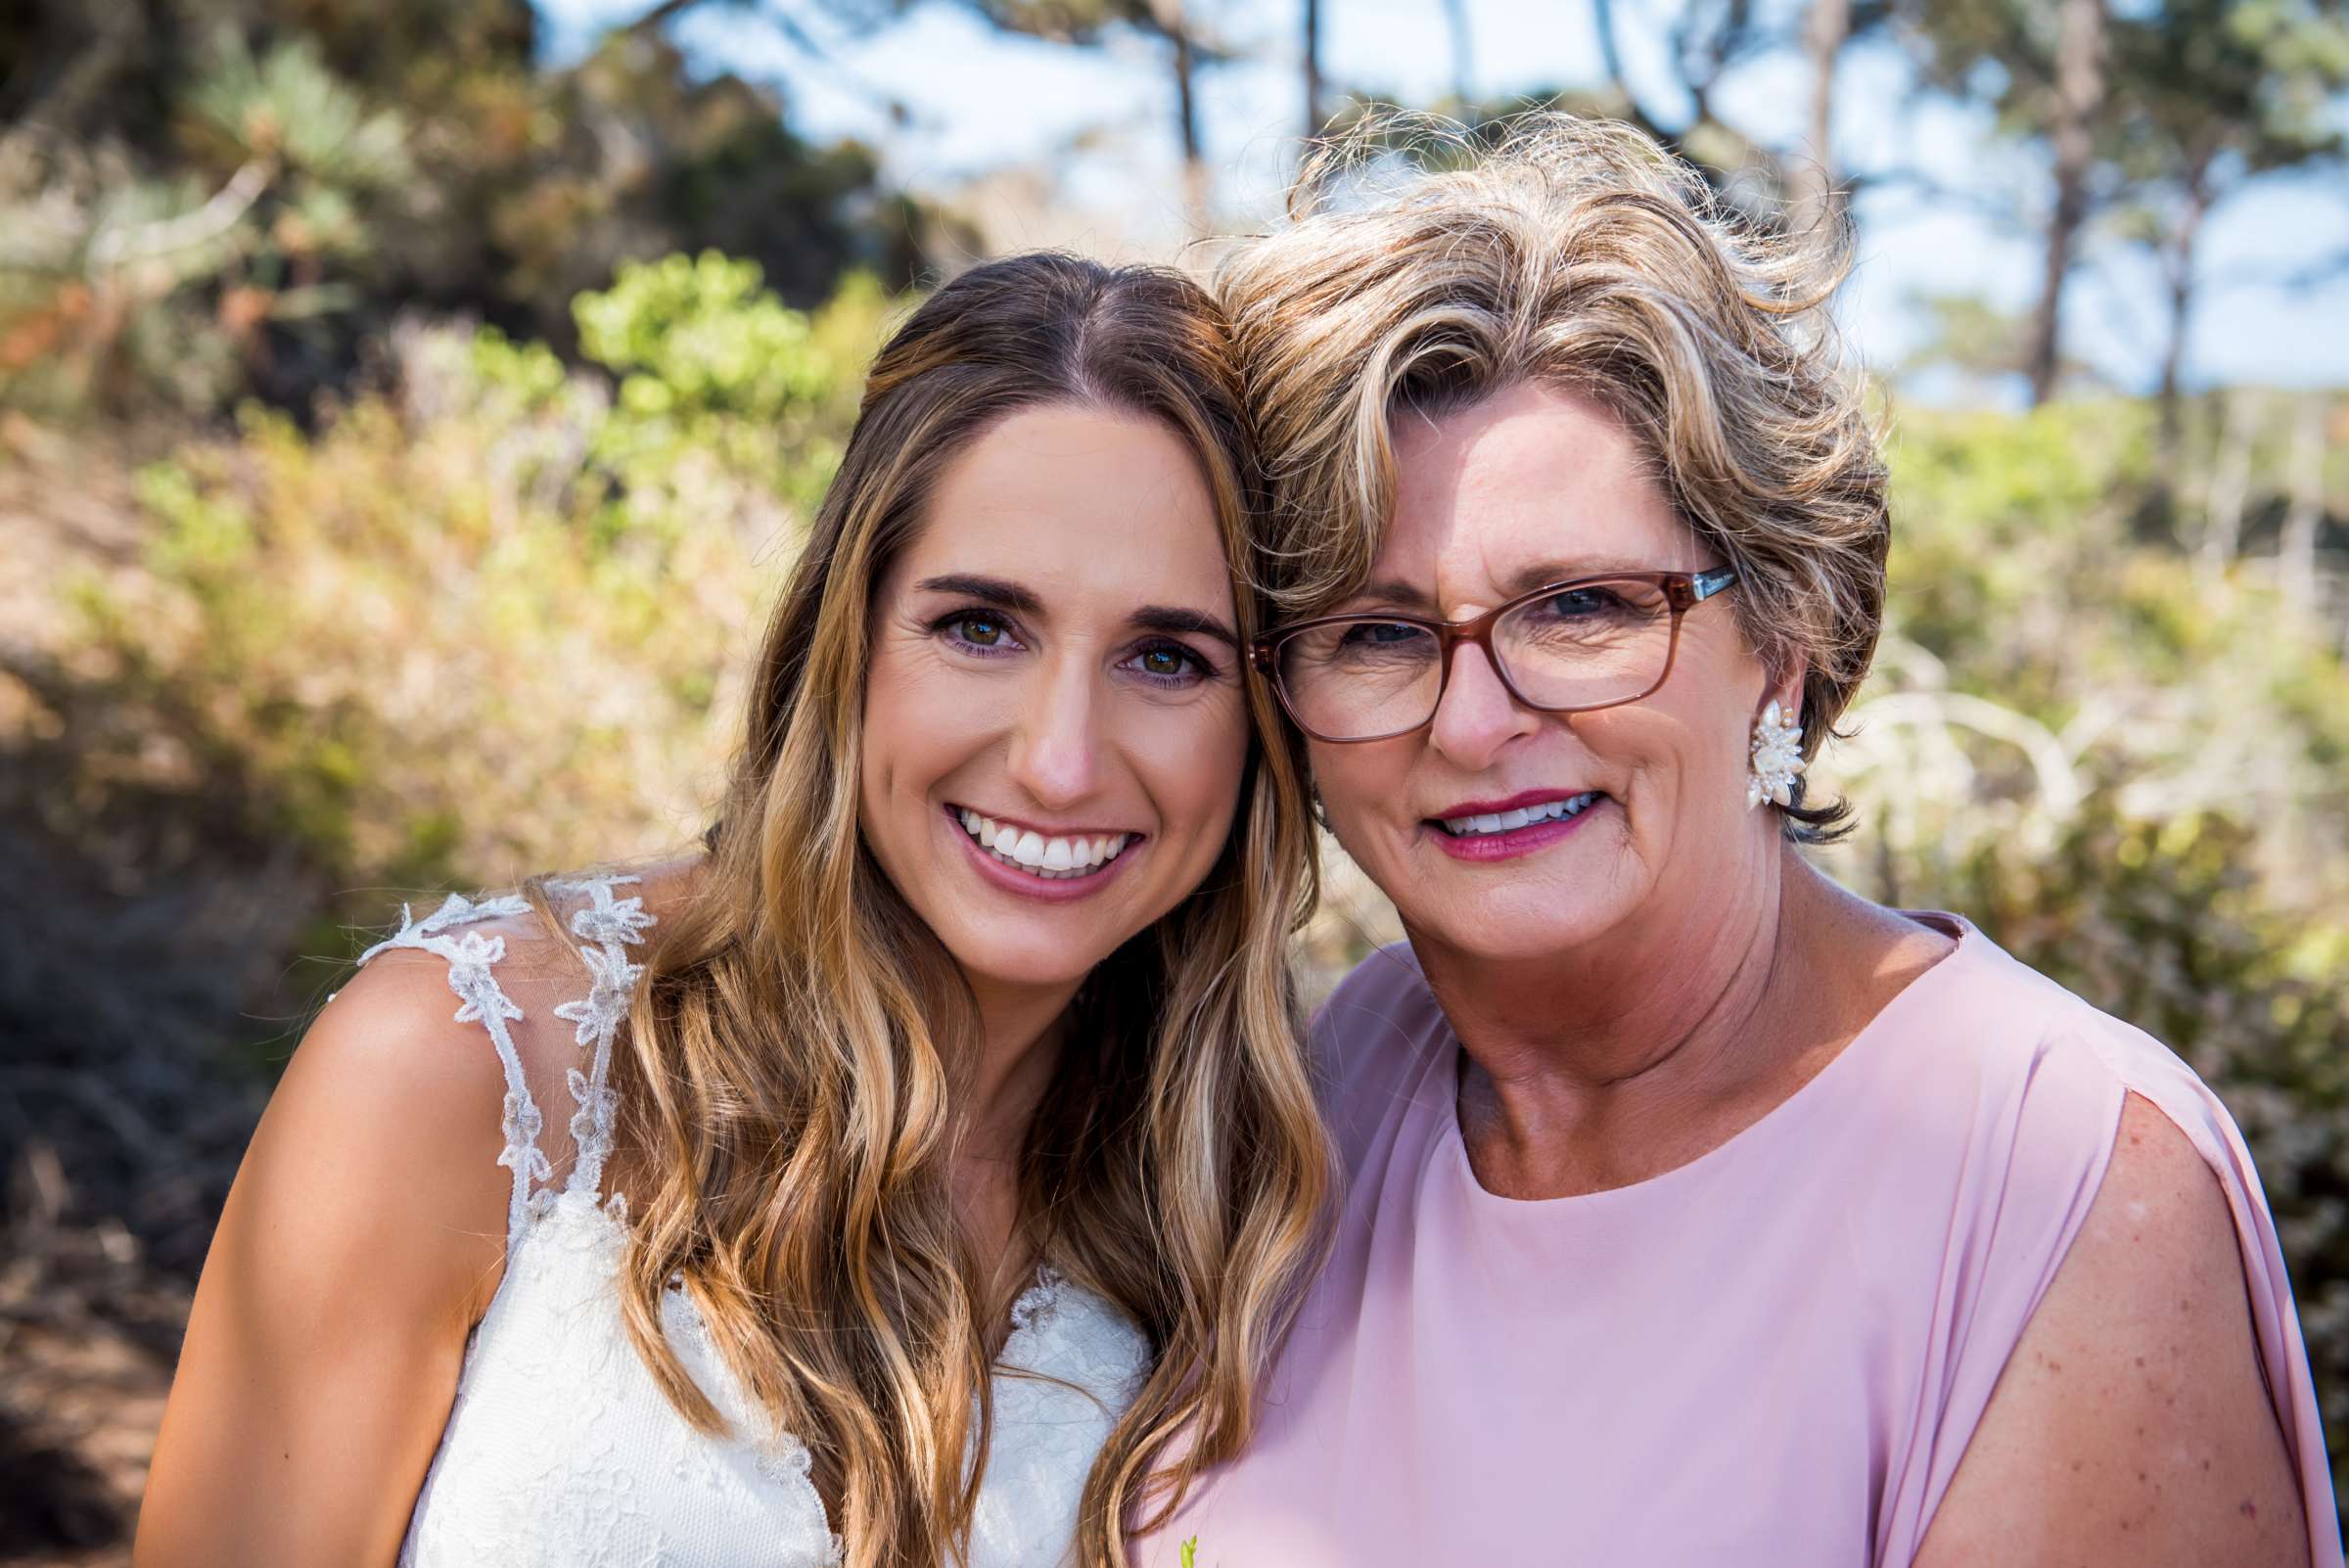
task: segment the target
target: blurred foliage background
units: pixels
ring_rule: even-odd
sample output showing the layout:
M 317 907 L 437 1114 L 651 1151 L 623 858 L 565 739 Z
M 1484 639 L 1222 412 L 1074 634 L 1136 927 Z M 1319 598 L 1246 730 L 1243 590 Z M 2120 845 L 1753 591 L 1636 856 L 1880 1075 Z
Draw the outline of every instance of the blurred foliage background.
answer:
M 94 0 L 0 9 L 0 873 L 15 890 L 0 937 L 0 1561 L 119 1563 L 195 1273 L 246 1135 L 303 1016 L 401 893 L 665 851 L 697 832 L 726 752 L 751 637 L 842 447 L 868 354 L 921 286 L 1004 244 L 977 209 L 898 187 L 875 148 L 803 138 L 774 88 L 688 59 L 672 36 L 696 5 L 648 4 L 557 64 L 524 0 Z M 2244 4 L 1706 3 L 1650 14 L 1679 80 L 1669 115 L 1630 87 L 1608 0 L 1595 0 L 1591 85 L 1561 100 L 1632 118 L 1685 149 L 1758 223 L 1819 221 L 1855 199 L 1857 181 L 1733 122 L 1714 88 L 1738 63 L 1772 51 L 1810 70 L 1812 151 L 1829 146 L 1836 59 L 1866 38 L 1905 52 L 1925 89 L 1976 104 L 2039 173 L 2027 208 L 2048 280 L 2026 311 L 1938 298 L 1931 341 L 1879 373 L 1896 475 L 1895 594 L 1876 674 L 1816 776 L 1861 803 L 1864 830 L 1822 863 L 1879 899 L 1964 911 L 2026 960 L 2164 1038 L 2219 1087 L 2249 1134 L 2284 1233 L 2337 1461 L 2349 1455 L 2349 399 L 2333 389 L 2196 382 L 2185 360 L 2206 218 L 2277 172 L 2341 181 L 2349 20 L 2334 0 Z M 953 0 L 990 28 L 1069 51 L 1140 50 L 1168 73 L 1174 192 L 1190 232 L 1241 226 L 1217 207 L 1197 78 L 1235 55 L 1205 0 Z M 2065 284 L 2096 246 L 2136 248 L 2167 280 L 2158 379 L 2119 388 L 2069 356 Z M 1317 989 L 1393 926 L 1391 913 L 1333 851 L 1326 910 L 1300 946 Z M 1315 40 L 1334 0 L 1304 0 L 1295 17 L 1300 128 L 1357 115 L 1384 95 L 1326 78 Z M 805 21 L 883 36 L 915 6 L 828 1 L 732 10 L 811 49 Z M 1502 121 L 1526 100 L 1479 101 L 1465 83 L 1434 108 Z M 1998 396 L 1913 398 L 1919 377 L 1952 372 Z

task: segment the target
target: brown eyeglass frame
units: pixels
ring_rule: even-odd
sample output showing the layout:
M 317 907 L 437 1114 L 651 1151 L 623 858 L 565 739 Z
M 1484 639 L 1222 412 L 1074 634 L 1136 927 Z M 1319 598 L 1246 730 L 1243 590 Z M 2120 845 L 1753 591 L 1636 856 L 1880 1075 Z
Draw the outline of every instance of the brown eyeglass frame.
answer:
M 1304 734 L 1326 744 L 1361 744 L 1398 738 L 1430 724 L 1447 689 L 1455 651 L 1463 643 L 1476 645 L 1511 698 L 1526 709 L 1550 714 L 1592 712 L 1639 701 L 1661 688 L 1673 670 L 1682 616 L 1696 605 L 1735 584 L 1740 579 L 1734 567 L 1700 572 L 1609 573 L 1549 583 L 1517 596 L 1468 621 L 1449 622 L 1403 613 L 1359 613 L 1320 617 L 1277 627 L 1253 640 L 1249 648 L 1251 666 L 1269 682 L 1285 714 Z M 1663 669 L 1653 683 L 1639 693 L 1605 703 L 1553 707 L 1534 702 L 1519 689 L 1491 644 L 1491 630 L 1501 617 L 1522 606 L 1559 593 L 1616 582 L 1636 582 L 1663 592 L 1671 615 L 1670 639 Z M 1439 684 L 1427 717 L 1409 726 L 1371 736 L 1331 737 L 1306 724 L 1291 701 L 1278 670 L 1278 648 L 1299 634 L 1331 624 L 1365 623 L 1413 625 L 1433 633 L 1439 640 Z

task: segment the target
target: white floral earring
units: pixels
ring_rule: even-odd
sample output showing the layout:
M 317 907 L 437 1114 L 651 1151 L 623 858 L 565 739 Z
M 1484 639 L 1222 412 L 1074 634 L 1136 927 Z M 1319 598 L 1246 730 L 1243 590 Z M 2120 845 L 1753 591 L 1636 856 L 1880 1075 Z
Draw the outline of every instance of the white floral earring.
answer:
M 1766 799 L 1780 807 L 1790 807 L 1798 778 L 1807 766 L 1800 753 L 1803 730 L 1773 700 L 1754 726 L 1751 742 L 1747 801 L 1750 809 Z

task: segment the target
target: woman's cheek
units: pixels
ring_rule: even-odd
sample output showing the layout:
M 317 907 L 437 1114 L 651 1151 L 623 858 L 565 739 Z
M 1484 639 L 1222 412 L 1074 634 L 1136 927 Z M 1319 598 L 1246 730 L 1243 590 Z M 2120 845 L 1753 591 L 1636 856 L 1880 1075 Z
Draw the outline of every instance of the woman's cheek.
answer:
M 1245 709 L 1236 693 L 1221 691 L 1204 696 L 1173 717 L 1162 713 L 1144 720 L 1144 755 L 1152 792 L 1171 820 L 1178 815 L 1185 830 L 1203 842 L 1205 855 L 1211 859 L 1228 832 L 1247 753 L 1248 731 Z
M 1383 760 L 1374 754 L 1386 749 L 1380 745 L 1345 747 L 1310 742 L 1309 757 L 1312 778 L 1333 834 L 1352 857 L 1367 865 L 1366 854 L 1375 858 L 1375 846 L 1384 836 L 1374 821 L 1382 802 L 1400 811 L 1405 780 L 1399 769 L 1379 765 Z

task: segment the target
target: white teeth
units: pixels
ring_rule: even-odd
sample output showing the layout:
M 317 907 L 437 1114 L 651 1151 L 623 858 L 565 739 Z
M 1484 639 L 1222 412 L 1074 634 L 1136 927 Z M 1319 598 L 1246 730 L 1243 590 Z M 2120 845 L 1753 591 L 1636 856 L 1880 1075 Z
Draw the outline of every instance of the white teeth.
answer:
M 1096 837 L 1059 837 L 1048 839 L 1037 833 L 1002 824 L 969 809 L 957 808 L 955 813 L 964 831 L 1001 859 L 1045 880 L 1061 880 L 1091 875 L 1124 851 L 1133 836 L 1125 834 Z
M 1483 813 L 1441 819 L 1445 829 L 1455 837 L 1507 832 L 1538 822 L 1577 815 L 1605 797 L 1599 792 L 1593 791 L 1563 800 L 1549 802 L 1497 813 Z

